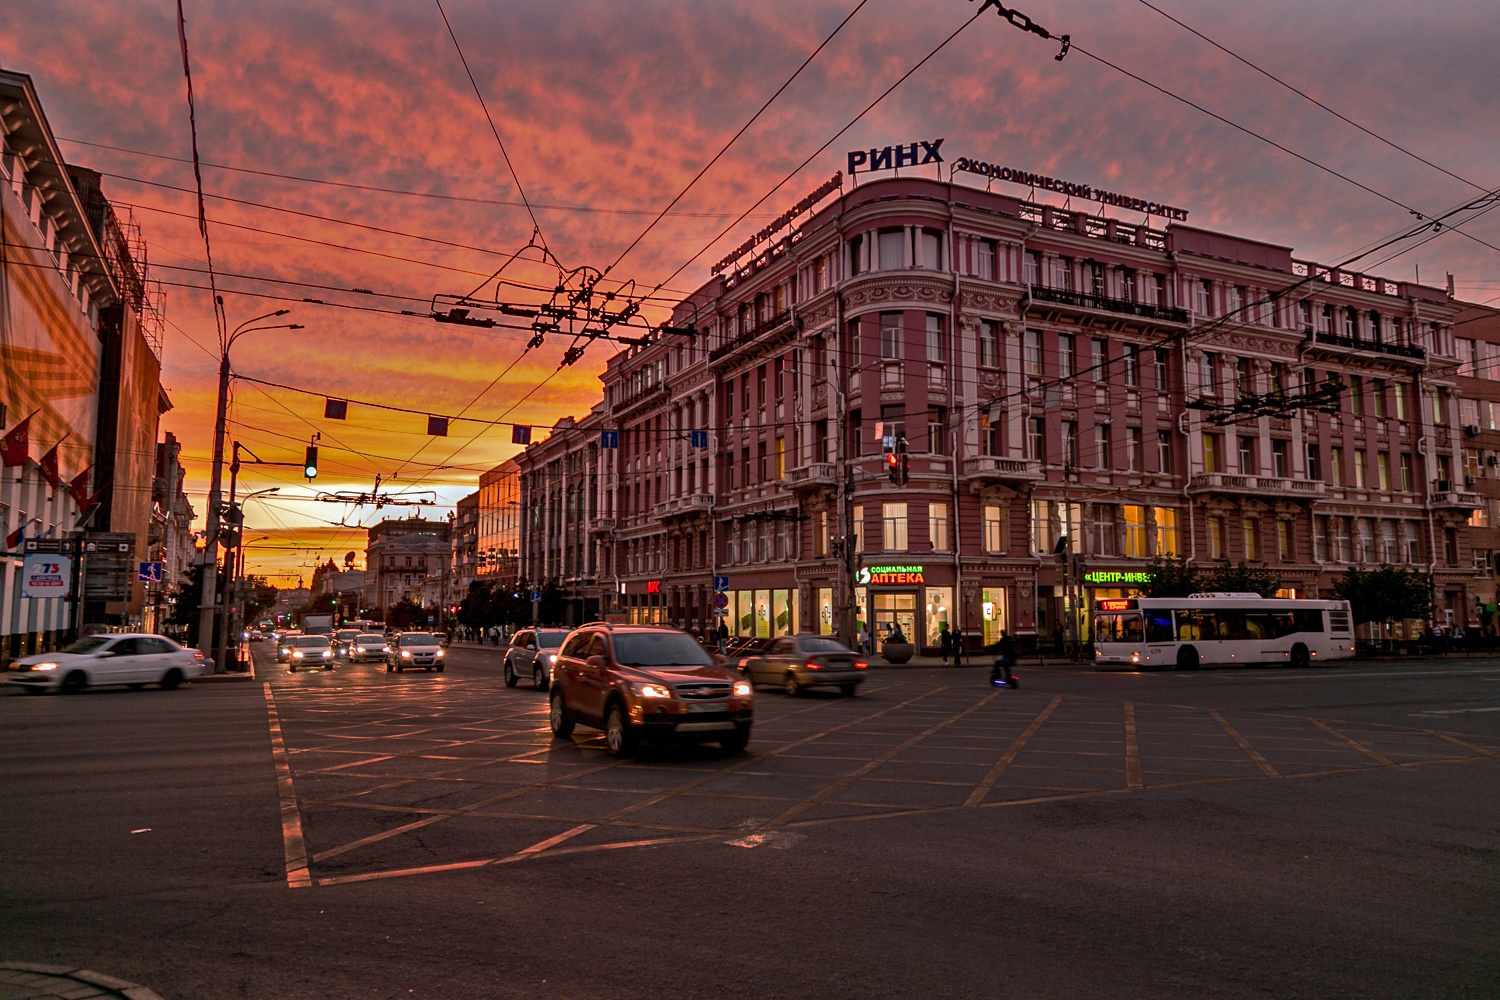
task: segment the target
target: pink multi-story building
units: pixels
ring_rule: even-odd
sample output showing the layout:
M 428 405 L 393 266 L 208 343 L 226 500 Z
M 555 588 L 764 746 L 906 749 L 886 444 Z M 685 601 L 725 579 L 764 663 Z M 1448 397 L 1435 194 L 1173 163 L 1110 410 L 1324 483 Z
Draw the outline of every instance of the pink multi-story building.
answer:
M 747 264 L 717 276 L 676 307 L 673 322 L 700 333 L 660 332 L 608 361 L 602 405 L 521 463 L 522 498 L 550 498 L 522 524 L 522 551 L 542 552 L 589 538 L 592 562 L 572 577 L 579 601 L 638 620 L 706 627 L 722 618 L 732 634 L 853 633 L 861 622 L 935 645 L 942 624 L 976 637 L 1080 630 L 1089 599 L 1126 594 L 1154 557 L 1185 557 L 1200 566 L 1242 561 L 1274 571 L 1290 594 L 1322 594 L 1350 565 L 1405 564 L 1433 574 L 1440 608 L 1465 622 L 1476 577 L 1467 532 L 1479 499 L 1465 479 L 1453 323 L 1458 307 L 1443 290 L 1299 262 L 1287 248 L 1172 223 L 1157 229 L 930 179 L 869 180 L 831 202 Z M 1279 405 L 1325 388 L 1331 378 L 1342 384 L 1331 411 Z

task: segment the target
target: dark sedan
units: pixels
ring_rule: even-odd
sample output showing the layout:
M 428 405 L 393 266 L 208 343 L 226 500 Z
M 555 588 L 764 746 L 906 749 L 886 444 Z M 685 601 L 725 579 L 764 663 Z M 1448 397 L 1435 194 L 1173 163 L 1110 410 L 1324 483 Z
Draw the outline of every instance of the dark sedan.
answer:
M 741 660 L 741 670 L 752 684 L 768 684 L 782 687 L 789 695 L 796 696 L 807 688 L 823 686 L 839 688 L 845 695 L 853 696 L 866 676 L 868 662 L 836 640 L 825 636 L 799 635 L 782 637 L 772 640 L 760 654 L 752 654 Z

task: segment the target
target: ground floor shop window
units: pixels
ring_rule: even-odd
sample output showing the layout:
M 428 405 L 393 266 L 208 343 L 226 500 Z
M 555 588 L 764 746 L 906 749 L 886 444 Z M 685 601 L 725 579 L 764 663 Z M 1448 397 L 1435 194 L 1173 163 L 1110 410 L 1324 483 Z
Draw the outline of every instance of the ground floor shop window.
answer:
M 951 632 L 954 628 L 952 609 L 952 589 L 945 587 L 927 587 L 926 591 L 925 606 L 925 625 L 926 633 L 925 644 L 930 645 L 938 645 L 940 641 L 941 628 L 945 623 Z
M 734 591 L 729 593 L 731 615 L 729 628 L 733 635 L 766 638 L 796 633 L 795 591 L 779 589 Z
M 981 613 L 983 642 L 988 646 L 999 641 L 1001 631 L 1008 628 L 1008 616 L 1007 591 L 1003 588 L 986 588 L 981 591 Z
M 877 639 L 882 641 L 894 625 L 909 643 L 917 636 L 916 625 L 916 606 L 917 594 L 910 592 L 905 593 L 877 593 L 873 595 L 872 602 L 875 635 Z
M 817 630 L 819 635 L 831 635 L 834 631 L 834 621 L 833 592 L 831 588 L 820 588 L 817 593 L 818 610 L 817 619 Z

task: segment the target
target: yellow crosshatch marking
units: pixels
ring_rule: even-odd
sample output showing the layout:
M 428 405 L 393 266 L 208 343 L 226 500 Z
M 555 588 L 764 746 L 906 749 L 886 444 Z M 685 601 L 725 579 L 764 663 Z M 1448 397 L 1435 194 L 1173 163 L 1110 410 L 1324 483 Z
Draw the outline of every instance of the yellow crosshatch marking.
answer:
M 1339 775 L 1379 768 L 1496 759 L 1500 747 L 1431 730 L 1023 692 L 1005 692 L 882 677 L 857 699 L 825 698 L 811 704 L 770 696 L 759 699 L 751 753 L 728 758 L 702 748 L 656 751 L 631 761 L 608 758 L 598 733 L 555 742 L 547 726 L 546 699 L 503 690 L 487 680 L 444 679 L 394 698 L 386 685 L 265 689 L 281 795 L 289 886 L 316 886 L 476 869 L 544 857 L 713 840 L 753 848 L 817 826 L 979 808 L 1004 808 L 1204 784 Z M 472 833 L 477 826 L 495 850 L 484 857 L 432 858 L 428 836 L 448 825 Z

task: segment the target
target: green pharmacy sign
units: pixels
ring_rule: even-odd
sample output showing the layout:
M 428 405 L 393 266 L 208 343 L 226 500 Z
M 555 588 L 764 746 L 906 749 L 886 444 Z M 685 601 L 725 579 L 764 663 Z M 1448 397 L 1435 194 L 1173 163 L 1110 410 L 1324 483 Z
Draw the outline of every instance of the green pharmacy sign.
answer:
M 1084 582 L 1094 584 L 1143 584 L 1149 582 L 1150 576 L 1147 572 L 1125 571 L 1092 571 L 1085 574 Z

